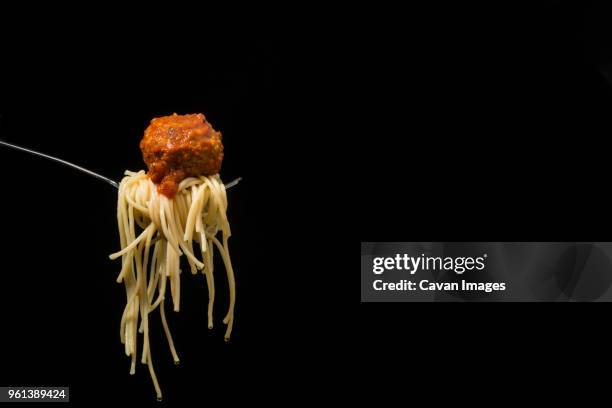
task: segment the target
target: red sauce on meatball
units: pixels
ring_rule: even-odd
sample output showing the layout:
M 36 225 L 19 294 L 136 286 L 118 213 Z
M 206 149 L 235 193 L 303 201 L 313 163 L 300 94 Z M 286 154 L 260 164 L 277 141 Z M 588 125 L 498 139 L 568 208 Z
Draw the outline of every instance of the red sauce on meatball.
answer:
M 220 169 L 223 158 L 223 149 L 221 133 L 214 130 L 203 114 L 194 114 L 178 115 L 174 113 L 173 115 L 155 118 L 151 122 L 145 131 L 140 146 L 144 160 L 148 167 L 148 174 L 152 181 L 157 184 L 158 192 L 170 198 L 174 197 L 178 189 L 178 185 L 184 178 L 192 176 L 207 176 L 217 174 Z

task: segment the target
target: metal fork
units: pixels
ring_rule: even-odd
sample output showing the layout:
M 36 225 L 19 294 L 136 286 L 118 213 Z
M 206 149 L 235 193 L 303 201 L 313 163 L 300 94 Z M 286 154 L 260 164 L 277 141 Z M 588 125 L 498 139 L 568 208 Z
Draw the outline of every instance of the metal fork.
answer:
M 119 185 L 116 181 L 72 163 L 53 156 L 19 146 L 0 140 L 0 144 L 14 149 L 22 151 L 45 158 L 51 160 L 58 162 L 69 167 L 71 167 L 108 183 L 114 187 L 118 189 Z M 241 181 L 242 177 L 239 177 L 226 184 L 225 185 L 226 190 L 229 189 L 237 184 Z

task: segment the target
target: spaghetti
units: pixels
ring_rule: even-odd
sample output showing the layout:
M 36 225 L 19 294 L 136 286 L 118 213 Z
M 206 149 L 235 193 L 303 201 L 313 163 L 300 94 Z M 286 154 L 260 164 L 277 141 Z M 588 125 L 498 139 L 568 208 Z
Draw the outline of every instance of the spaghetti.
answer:
M 213 305 L 215 297 L 215 287 L 213 275 L 213 251 L 216 247 L 224 263 L 227 275 L 229 291 L 229 309 L 223 321 L 226 325 L 225 340 L 229 340 L 233 325 L 235 298 L 235 281 L 229 254 L 228 241 L 231 233 L 226 214 L 227 200 L 225 188 L 218 175 L 183 178 L 178 185 L 176 193 L 171 199 L 157 191 L 157 187 L 144 171 L 135 172 L 127 171 L 119 186 L 117 213 L 121 250 L 111 255 L 111 260 L 121 257 L 122 267 L 116 281 L 125 284 L 127 302 L 121 319 L 120 330 L 121 341 L 125 346 L 125 354 L 131 357 L 130 374 L 134 374 L 137 360 L 137 333 L 143 333 L 141 363 L 147 364 L 159 401 L 163 396 L 152 363 L 149 336 L 149 314 L 158 308 L 165 334 L 175 363 L 179 361 L 165 315 L 165 295 L 169 286 L 173 309 L 177 313 L 180 308 L 180 258 L 184 254 L 193 275 L 201 271 L 205 277 L 209 295 L 207 312 L 208 328 L 213 328 Z M 221 232 L 221 240 L 216 236 Z

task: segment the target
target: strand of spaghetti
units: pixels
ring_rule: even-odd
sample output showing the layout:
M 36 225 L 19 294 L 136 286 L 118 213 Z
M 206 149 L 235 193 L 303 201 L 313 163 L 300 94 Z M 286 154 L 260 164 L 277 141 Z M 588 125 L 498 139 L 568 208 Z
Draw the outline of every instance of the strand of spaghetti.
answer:
M 133 306 L 133 302 L 129 305 L 127 317 L 126 320 L 126 342 L 128 346 L 128 351 L 127 349 L 128 356 L 133 356 L 133 352 L 134 348 L 133 340 L 134 340 L 132 332 L 132 321 L 133 321 L 132 317 L 134 310 Z
M 219 185 L 220 184 L 217 179 L 213 177 L 208 180 L 215 194 L 215 201 L 217 205 L 215 207 L 215 213 L 212 215 L 217 218 L 217 222 L 214 224 L 219 224 L 218 219 L 220 219 L 224 222 L 226 222 L 224 215 L 226 210 L 226 206 L 224 200 L 224 193 Z
M 159 226 L 161 225 L 160 204 L 158 199 L 156 199 L 156 192 L 152 192 L 152 196 L 148 202 L 148 205 L 150 209 L 150 217 L 152 222 Z M 163 229 L 161 232 L 162 232 L 163 235 Z
M 124 261 L 123 266 L 116 280 L 118 282 L 116 283 L 121 283 L 125 276 L 130 273 L 132 266 L 133 255 L 133 251 L 129 251 L 126 255 L 126 259 Z
M 146 364 L 147 360 L 149 345 L 148 317 L 149 312 L 148 309 L 148 300 L 142 297 L 141 304 L 141 311 L 143 311 L 142 315 L 143 329 L 143 348 L 141 360 L 141 364 Z M 146 290 L 144 293 L 146 297 Z
M 164 201 L 166 214 L 165 214 L 167 226 L 168 227 L 169 235 L 170 236 L 166 238 L 170 241 L 172 241 L 173 245 L 179 245 L 179 242 L 177 232 L 176 221 L 175 216 L 176 218 L 175 204 L 175 200 L 171 199 L 165 199 Z M 178 253 L 180 254 L 183 252 L 179 250 Z
M 201 245 L 202 254 L 204 255 L 205 251 L 206 253 L 208 249 L 207 241 L 204 228 L 202 228 L 202 229 L 199 233 L 200 247 Z M 201 218 L 198 218 L 198 222 L 202 223 L 201 222 Z
M 217 210 L 217 206 L 218 204 L 216 199 L 210 199 L 209 202 L 209 207 L 207 213 L 207 214 L 204 218 L 204 223 L 209 224 L 214 224 L 215 219 L 213 218 L 216 214 Z M 208 178 L 204 178 L 204 181 L 208 186 L 211 190 L 211 197 L 216 191 L 213 186 L 213 185 Z
M 229 225 L 226 216 L 227 205 L 225 189 L 223 185 L 217 177 L 210 179 L 211 184 L 214 188 L 216 195 L 216 200 L 220 203 L 217 207 L 217 216 L 221 218 L 222 222 L 220 223 L 223 225 Z
M 229 222 L 227 218 L 227 199 L 225 187 L 221 181 L 222 180 L 218 179 L 216 180 L 218 189 L 219 190 L 221 199 L 225 202 L 223 209 L 219 214 L 222 222 L 220 222 L 221 226 L 221 230 L 223 231 L 223 236 L 225 241 L 231 237 L 231 228 Z M 228 255 L 228 259 L 230 258 Z
M 120 239 L 120 244 L 123 248 L 126 244 L 126 238 L 125 234 L 123 218 L 123 214 L 125 213 L 124 198 L 125 183 L 122 181 L 119 188 L 119 192 L 117 202 L 117 215 L 118 227 Z
M 128 301 L 124 313 L 121 324 L 122 324 L 122 328 L 124 333 L 125 345 L 125 350 L 126 356 L 130 356 L 132 349 L 132 339 L 131 335 L 129 321 L 130 323 L 131 305 L 132 303 Z M 130 281 L 130 283 L 126 283 L 126 290 L 130 291 L 129 297 L 131 297 L 132 286 Z
M 145 242 L 141 242 L 134 250 L 135 256 L 134 255 L 136 270 L 136 282 L 134 286 L 134 298 L 132 301 L 134 312 L 131 318 L 130 323 L 133 339 L 133 343 L 134 347 L 132 357 L 133 357 L 132 366 L 135 370 L 135 363 L 137 344 L 137 333 L 138 319 L 140 308 L 140 303 L 142 298 L 141 291 L 143 280 L 143 253 Z
M 167 323 L 164 310 L 165 308 L 165 302 L 162 297 L 162 302 L 160 306 L 160 312 L 162 323 L 167 339 L 173 358 L 175 364 L 180 362 L 179 358 L 175 349 L 173 340 Z
M 196 189 L 196 185 L 195 184 L 184 190 L 185 195 L 186 207 L 188 210 L 191 206 L 192 198 L 192 194 L 195 187 Z
M 146 310 L 148 315 L 151 304 L 150 305 L 150 300 L 155 289 L 157 282 L 158 275 L 157 274 L 157 253 L 159 246 L 160 241 L 156 241 L 154 245 L 153 253 L 151 257 L 151 264 L 146 267 L 149 269 L 143 268 L 146 277 L 148 273 L 148 279 L 149 280 L 145 281 L 144 295 L 146 298 Z M 143 333 L 145 323 L 143 318 L 140 325 L 139 330 L 140 333 Z M 145 354 L 143 350 L 143 357 Z
M 207 204 L 210 199 L 211 193 L 208 193 L 209 189 L 207 189 L 207 193 L 205 195 L 202 200 L 201 206 L 202 210 L 197 214 L 200 214 L 196 217 L 195 226 L 195 231 L 200 234 L 201 237 L 203 233 L 204 233 L 206 228 L 205 229 L 204 223 L 203 221 L 206 216 L 206 215 L 205 211 L 203 211 Z
M 121 246 L 125 247 L 130 239 L 129 229 L 127 221 L 128 216 L 128 212 L 126 208 L 125 195 L 125 185 L 123 181 L 120 186 L 120 192 L 118 202 L 118 221 L 120 236 Z M 126 272 L 125 271 L 129 266 L 131 262 L 131 253 L 127 256 L 122 256 L 122 268 L 120 272 L 119 276 L 123 276 Z
M 145 210 L 143 211 L 146 215 L 147 209 L 143 204 L 147 202 L 143 198 L 148 192 L 148 183 L 146 182 L 146 178 L 144 175 L 132 180 L 126 185 L 126 200 L 131 204 L 140 210 Z
M 193 245 L 193 241 L 191 240 L 189 240 L 186 244 L 188 248 L 192 254 L 194 252 Z M 196 266 L 192 263 L 190 263 L 190 270 L 193 275 L 195 275 L 196 274 L 198 270 Z M 204 267 L 204 262 L 202 268 L 203 269 Z
M 214 237 L 210 237 L 215 244 L 221 254 L 226 270 L 230 296 L 229 309 L 226 316 L 223 320 L 223 323 L 227 325 L 225 340 L 228 341 L 230 337 L 233 326 L 235 299 L 235 279 L 230 259 L 229 258 L 229 250 L 227 244 L 227 237 L 224 236 L 224 241 L 223 245 Z
M 200 183 L 200 179 L 195 177 L 189 177 L 184 179 L 179 183 L 178 190 L 179 191 L 185 190 L 189 188 L 194 185 L 196 185 Z
M 150 268 L 150 273 L 149 284 L 147 290 L 147 296 L 150 300 L 154 291 L 159 276 L 156 272 L 157 262 L 157 256 L 159 248 L 161 241 L 155 242 L 155 244 L 152 256 L 152 260 Z
M 148 201 L 148 197 L 150 193 L 149 183 L 148 182 L 148 178 L 144 175 L 138 179 L 138 187 L 135 191 L 136 195 L 135 196 L 137 202 L 141 203 L 145 203 Z
M 165 262 L 162 251 L 166 251 L 165 250 L 160 250 L 157 256 L 158 258 L 156 262 L 157 266 L 157 270 L 155 272 L 155 281 L 151 287 L 152 291 L 149 295 L 149 303 L 151 303 L 149 307 L 150 311 L 153 311 L 157 305 L 161 300 L 161 292 L 158 297 L 157 302 L 153 301 L 155 292 L 156 289 L 160 289 L 163 284 L 162 280 L 166 275 L 164 268 L 165 268 Z
M 210 202 L 215 203 L 208 208 L 208 214 L 214 214 L 215 212 L 219 213 L 223 203 L 218 203 L 220 196 L 222 199 L 223 195 L 217 185 L 213 182 L 208 182 L 211 196 Z M 225 336 L 225 340 L 228 341 L 233 327 L 233 304 L 231 300 L 233 291 L 230 282 L 230 308 L 228 312 L 229 319 L 225 318 L 224 323 L 228 325 Z M 214 300 L 214 283 L 212 271 L 207 277 L 207 280 L 211 282 L 211 288 L 213 292 L 212 297 Z M 208 240 L 210 247 L 209 251 L 211 264 L 212 264 L 212 254 L 214 254 L 212 240 Z M 212 320 L 212 302 L 209 302 L 209 327 L 211 327 L 210 321 Z M 228 274 L 228 281 L 233 281 Z M 201 217 L 207 219 L 208 222 L 211 217 Z M 212 235 L 215 236 L 217 227 Z M 201 235 L 205 236 L 205 231 L 203 231 Z M 209 294 L 209 299 L 211 298 Z M 199 220 L 200 224 L 201 220 Z
M 196 265 L 198 269 L 202 269 L 203 263 L 196 258 L 189 250 L 182 239 L 184 234 L 182 234 L 177 226 L 175 218 L 175 213 L 173 210 L 173 202 L 166 199 L 164 203 L 167 207 L 168 212 L 167 216 L 167 220 L 169 229 L 170 237 L 166 237 L 172 239 L 173 246 L 175 246 L 175 242 L 183 250 L 182 252 L 186 255 L 188 259 Z M 181 251 L 178 251 L 179 255 L 181 254 Z
M 182 244 L 182 241 L 179 237 L 178 229 L 176 223 L 176 213 L 174 205 L 174 201 L 166 199 L 164 204 L 166 213 L 165 215 L 169 233 L 170 234 L 167 238 L 172 244 L 173 248 L 177 249 L 177 258 L 184 254 L 189 258 L 189 254 L 185 254 L 185 249 Z
M 188 209 L 186 206 L 186 200 L 185 191 L 181 191 L 176 195 L 175 200 L 179 225 L 185 225 L 186 223 L 186 217 L 188 213 Z
M 174 292 L 175 288 L 175 282 L 174 277 L 176 274 L 174 258 L 174 253 L 172 247 L 168 245 L 167 262 L 167 277 L 170 282 L 170 290 L 172 301 L 175 302 L 175 296 Z
M 132 337 L 131 360 L 130 374 L 133 375 L 135 373 L 135 369 L 137 358 L 137 350 L 138 346 L 137 337 L 137 331 L 139 310 L 143 319 L 145 311 L 143 306 L 142 310 L 140 305 L 144 306 L 144 301 L 143 297 L 145 274 L 144 266 L 146 263 L 146 259 L 143 259 L 143 251 L 148 243 L 150 243 L 150 234 L 152 230 L 147 230 L 147 240 L 139 245 L 134 249 L 135 255 L 134 257 L 136 265 L 136 283 L 134 287 L 134 298 L 132 301 L 132 314 L 129 320 L 130 333 Z
M 181 201 L 175 198 L 174 203 L 175 203 L 175 207 L 170 200 L 170 207 L 171 213 L 169 218 L 173 218 L 170 227 L 172 231 L 175 235 L 174 239 L 176 239 L 183 252 L 187 257 L 188 262 L 191 270 L 195 271 L 197 266 L 196 262 L 200 261 L 193 255 L 193 251 L 188 244 L 188 243 L 182 240 L 184 234 L 182 229 L 181 214 L 181 207 L 177 204 Z
M 175 296 L 174 292 L 175 288 L 174 269 L 172 272 L 167 278 L 169 282 L 170 286 L 170 297 L 173 303 L 175 302 Z M 163 301 L 162 299 L 162 304 L 164 303 L 165 297 Z
M 132 303 L 134 300 L 135 293 L 134 282 L 135 281 L 134 274 L 134 250 L 129 252 L 129 263 L 126 270 L 128 271 L 125 275 L 125 291 L 127 299 L 127 304 L 121 322 L 125 332 L 125 352 L 128 357 L 131 353 L 133 348 L 130 321 Z M 128 230 L 131 239 L 132 233 Z
M 180 262 L 178 257 L 175 257 L 174 267 L 175 266 L 174 272 L 172 276 L 172 280 L 174 281 L 174 293 L 172 294 L 173 304 L 173 308 L 175 312 L 178 312 L 180 307 L 180 297 L 179 293 L 180 285 L 179 287 L 180 277 L 180 267 L 179 269 Z
M 135 369 L 137 357 L 137 338 L 136 321 L 138 317 L 139 309 L 139 297 L 137 294 L 135 300 L 133 303 L 132 309 L 133 309 L 132 313 L 133 317 L 131 317 L 130 322 L 130 331 L 132 338 L 131 363 L 130 371 L 130 375 L 135 374 Z
M 214 268 L 214 257 L 213 244 L 206 236 L 205 243 L 206 241 L 208 246 L 209 252 L 208 250 L 209 260 L 210 272 L 212 275 Z
M 154 311 L 161 303 L 164 299 L 165 295 L 164 295 L 166 288 L 167 284 L 166 283 L 168 278 L 167 277 L 165 273 L 161 273 L 160 276 L 159 292 L 158 297 L 154 303 L 152 305 L 150 309 L 150 312 Z
M 120 241 L 121 247 L 125 247 L 127 242 L 125 226 L 125 221 L 126 212 L 124 204 L 125 177 L 120 184 L 119 188 L 119 192 L 117 202 L 117 218 Z M 123 329 L 123 325 L 121 322 L 120 327 L 120 339 L 122 344 L 125 344 L 125 341 Z M 123 256 L 121 261 L 122 263 L 122 270 L 125 266 L 127 257 Z
M 131 313 L 133 312 L 132 305 L 136 290 L 134 286 L 135 277 L 134 274 L 134 260 L 135 252 L 133 249 L 127 253 L 128 255 L 126 264 L 122 271 L 123 276 L 118 277 L 118 280 L 125 278 L 125 283 L 127 302 L 121 322 L 125 343 L 125 351 L 128 356 L 132 354 L 134 346 L 133 345 L 133 337 L 131 333 Z M 133 215 L 133 208 L 128 205 L 127 220 L 123 220 L 127 222 L 125 229 L 126 231 L 127 242 L 132 242 L 135 234 L 134 230 Z
M 146 282 L 147 266 L 148 257 L 149 253 L 150 243 L 151 236 L 150 235 L 145 243 L 145 252 L 143 268 L 143 274 L 145 278 L 141 283 L 141 296 L 142 330 L 144 334 L 143 339 L 142 363 L 146 363 L 146 359 L 148 354 L 149 342 L 148 321 L 149 307 L 148 292 Z
M 168 241 L 168 245 L 166 247 L 166 269 L 165 267 L 166 275 L 167 277 L 171 277 L 174 272 L 173 265 L 173 258 L 172 258 L 175 253 L 170 241 Z
M 146 293 L 147 295 L 146 285 L 146 281 L 148 270 L 148 265 L 149 251 L 151 243 L 151 239 L 153 234 L 153 229 L 151 229 L 145 241 L 144 246 L 144 251 L 142 267 L 141 269 L 142 273 L 142 277 L 139 277 L 138 280 L 140 283 L 139 288 L 139 292 L 141 304 L 140 306 L 141 316 L 141 324 L 138 331 L 139 333 L 143 333 L 144 329 L 144 321 L 146 313 L 148 313 L 145 307 Z M 145 356 L 144 349 L 143 351 L 143 357 Z M 148 300 L 146 304 L 148 307 Z
M 130 292 L 129 283 L 125 282 L 126 297 L 127 299 L 126 305 L 122 314 L 121 320 L 120 323 L 120 337 L 122 344 L 124 344 L 126 348 L 126 353 L 130 352 L 129 351 L 127 347 L 128 347 L 128 345 L 125 336 L 125 320 L 127 313 L 129 305 Z
M 148 225 L 149 224 L 140 213 L 136 213 L 138 214 L 135 214 L 135 221 L 139 228 L 140 227 L 141 229 L 145 229 Z
M 133 250 L 134 256 L 135 272 L 132 268 L 133 273 L 130 278 L 132 283 L 132 289 L 131 310 L 127 320 L 127 324 L 129 328 L 130 344 L 130 350 L 131 362 L 130 373 L 132 376 L 135 372 L 135 368 L 137 356 L 137 323 L 139 312 L 139 297 L 138 293 L 140 280 L 142 276 L 141 267 L 141 252 L 142 246 L 138 246 Z M 134 271 L 136 276 L 133 275 Z
M 184 239 L 186 241 L 191 239 L 193 233 L 196 217 L 201 213 L 204 195 L 206 190 L 206 185 L 202 185 L 199 189 L 196 190 L 195 195 L 192 191 L 193 200 L 187 218 L 186 226 L 185 230 Z
M 136 176 L 141 174 L 145 174 L 144 170 L 140 170 L 137 172 L 132 171 L 128 170 L 125 170 L 124 173 L 125 175 L 130 176 Z
M 131 339 L 129 335 L 129 330 L 128 319 L 130 311 L 131 304 L 134 298 L 133 283 L 134 279 L 132 273 L 128 273 L 125 278 L 124 282 L 126 291 L 126 297 L 127 299 L 126 306 L 123 313 L 121 321 L 121 332 L 125 334 L 123 334 L 126 355 L 130 356 L 131 348 Z M 130 259 L 129 268 L 132 268 L 133 264 L 133 259 L 134 251 L 129 251 Z
M 128 300 L 124 309 L 120 323 L 120 335 L 121 343 L 125 345 L 125 351 L 126 355 L 129 355 L 129 342 L 126 336 L 126 318 L 129 308 L 130 303 L 129 301 L 130 291 L 129 284 L 126 280 L 125 284 L 126 292 L 126 296 Z
M 209 297 L 207 314 L 208 320 L 208 328 L 211 329 L 213 328 L 213 309 L 215 297 L 215 285 L 213 271 L 214 267 L 213 258 L 213 244 L 204 236 L 202 245 L 207 248 L 206 257 L 207 265 L 205 273 L 207 285 L 209 293 Z
M 223 206 L 227 211 L 228 204 L 226 191 L 227 189 L 225 185 L 222 181 L 218 175 L 217 174 L 216 179 L 222 191 Z
M 210 257 L 211 259 L 212 248 L 210 248 L 207 254 L 202 250 L 203 259 L 206 255 L 207 267 L 204 273 L 208 290 L 208 294 L 209 296 L 207 312 L 208 324 L 208 328 L 211 329 L 213 328 L 213 307 L 215 296 L 215 288 L 214 277 L 212 273 L 212 267 Z M 201 246 L 206 249 L 210 244 L 204 236 Z
M 134 211 L 133 207 L 128 204 L 128 224 L 129 242 L 130 242 L 135 239 L 135 230 L 134 215 Z
M 159 196 L 160 206 L 160 219 L 163 232 L 169 244 L 173 246 L 175 250 L 180 256 L 181 252 L 175 240 L 171 240 L 172 236 L 168 226 L 168 221 L 166 218 L 167 207 L 168 199 L 164 196 Z
M 143 282 L 146 281 L 146 278 L 148 270 L 148 266 L 149 252 L 151 245 L 151 241 L 156 229 L 155 224 L 150 224 L 150 229 L 149 233 L 148 233 L 145 241 L 144 248 L 143 265 L 142 270 L 144 274 Z
M 191 202 L 189 206 L 188 207 L 190 210 L 191 212 L 191 208 L 195 199 L 197 195 L 197 192 L 201 189 L 201 185 L 195 185 L 191 186 L 191 194 L 189 194 L 189 199 Z
M 126 198 L 127 202 L 135 208 L 142 212 L 144 214 L 148 216 L 149 214 L 149 212 L 147 208 L 140 204 L 136 201 L 132 199 L 129 195 L 126 195 Z
M 149 370 L 150 375 L 152 379 L 156 393 L 156 397 L 158 401 L 162 401 L 162 394 L 154 369 L 152 362 L 150 349 L 149 347 L 147 354 L 147 363 Z
M 190 198 L 193 193 L 193 189 L 185 190 L 186 194 L 184 196 L 184 205 L 181 209 L 181 212 L 184 216 L 181 222 L 185 224 L 185 232 L 183 238 L 186 243 L 187 247 L 189 248 L 189 252 L 193 253 L 193 241 L 191 235 L 193 228 L 194 227 L 189 225 L 189 215 L 191 211 L 191 202 L 192 202 Z M 197 268 L 190 261 L 191 273 L 193 274 L 197 273 Z
M 167 275 L 165 270 L 166 268 L 166 252 L 167 242 L 164 241 L 164 249 L 160 251 L 158 265 L 160 265 L 158 273 L 160 282 L 159 283 L 159 294 L 157 300 L 153 304 L 150 309 L 152 311 L 160 304 L 164 297 L 166 289 L 166 285 Z
M 113 260 L 125 254 L 135 248 L 139 244 L 141 240 L 147 237 L 151 232 L 155 230 L 155 224 L 151 223 L 140 235 L 127 246 L 118 252 L 109 255 L 109 259 Z
M 148 209 L 148 204 L 151 199 L 152 195 L 153 186 L 151 186 L 150 180 L 146 179 L 145 179 L 141 182 L 141 186 L 138 191 L 142 193 L 141 194 L 139 198 L 139 203 L 144 206 Z
M 180 275 L 181 271 L 179 268 L 174 278 L 176 281 L 175 286 L 175 290 L 176 294 L 175 295 L 174 310 L 175 312 L 179 312 L 180 308 L 180 293 L 181 295 L 180 286 Z M 178 260 L 177 258 L 177 262 L 178 264 Z
M 135 228 L 133 207 L 128 206 L 128 219 L 127 217 L 128 225 L 127 230 L 128 242 L 131 243 L 135 238 Z M 132 255 L 130 258 L 129 266 L 126 270 L 122 271 L 124 274 L 128 274 L 133 281 L 135 278 L 133 265 L 134 251 L 128 252 Z M 117 279 L 119 283 L 119 281 L 124 277 L 120 275 Z
M 132 340 L 130 328 L 131 317 L 132 307 L 132 302 L 135 297 L 130 295 L 131 302 L 130 300 L 125 306 L 121 321 L 121 331 L 123 339 L 123 343 L 125 346 L 125 352 L 127 356 L 131 355 L 132 349 Z M 131 292 L 132 288 L 130 285 L 129 289 Z

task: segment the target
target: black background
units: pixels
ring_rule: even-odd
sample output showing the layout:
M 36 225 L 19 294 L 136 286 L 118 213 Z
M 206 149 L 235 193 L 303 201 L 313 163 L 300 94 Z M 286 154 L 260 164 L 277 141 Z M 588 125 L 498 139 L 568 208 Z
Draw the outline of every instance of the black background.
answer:
M 610 60 L 606 12 L 602 6 L 574 2 L 540 1 L 524 6 L 506 4 L 491 6 L 462 5 L 410 10 L 406 23 L 388 19 L 374 37 L 364 37 L 361 47 L 370 81 L 366 83 L 368 99 L 376 103 L 363 105 L 367 118 L 362 129 L 369 135 L 360 140 L 364 184 L 373 185 L 385 196 L 380 200 L 359 200 L 361 210 L 376 213 L 376 221 L 365 223 L 361 241 L 390 240 L 491 240 L 607 240 L 610 226 L 608 192 L 606 135 L 610 133 L 610 87 L 601 71 Z
M 247 397 L 257 401 L 283 401 L 283 391 L 300 400 L 327 401 L 331 398 L 404 398 L 406 390 L 448 389 L 461 379 L 473 379 L 472 391 L 497 390 L 506 398 L 510 394 L 502 375 L 520 369 L 522 383 L 544 389 L 543 380 L 555 380 L 555 389 L 569 391 L 561 374 L 592 373 L 589 363 L 605 360 L 607 305 L 504 304 L 361 304 L 357 310 L 357 282 L 350 284 L 358 241 L 609 241 L 608 174 L 611 94 L 603 69 L 609 61 L 606 13 L 602 5 L 542 0 L 526 6 L 508 4 L 407 6 L 403 10 L 351 9 L 331 18 L 329 9 L 299 27 L 299 35 L 275 28 L 263 39 L 252 31 L 229 40 L 230 28 L 203 33 L 195 13 L 182 13 L 178 30 L 143 30 L 116 36 L 118 28 L 148 21 L 147 17 L 115 17 L 100 24 L 78 19 L 76 29 L 59 24 L 7 43 L 2 65 L 2 138 L 61 156 L 117 179 L 123 170 L 143 167 L 136 144 L 152 115 L 201 110 L 224 135 L 223 180 L 243 175 L 244 181 L 230 194 L 231 249 L 238 280 L 238 302 L 233 342 L 224 345 L 219 323 L 211 334 L 204 328 L 205 292 L 201 280 L 186 275 L 181 313 L 169 317 L 183 365 L 174 368 L 160 332 L 153 348 L 156 367 L 167 402 Z M 0 382 L 10 384 L 70 384 L 74 401 L 153 400 L 153 390 L 143 365 L 132 378 L 117 333 L 125 293 L 114 281 L 118 268 L 106 255 L 116 250 L 115 193 L 101 182 L 17 152 L 2 151 L 1 169 L 20 178 L 3 177 L 3 309 L 7 311 Z M 220 293 L 216 316 L 221 316 L 224 297 Z

